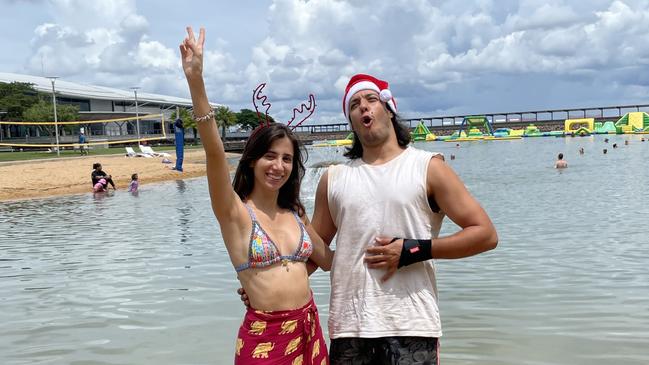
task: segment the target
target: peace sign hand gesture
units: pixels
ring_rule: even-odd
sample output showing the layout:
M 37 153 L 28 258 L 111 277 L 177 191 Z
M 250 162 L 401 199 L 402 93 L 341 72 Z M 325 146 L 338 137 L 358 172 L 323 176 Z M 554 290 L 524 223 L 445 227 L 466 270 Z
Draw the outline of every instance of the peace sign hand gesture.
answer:
M 203 64 L 203 48 L 205 40 L 205 28 L 200 28 L 199 38 L 196 41 L 192 27 L 187 27 L 187 36 L 179 47 L 181 54 L 182 66 L 187 80 L 190 81 L 198 78 L 202 78 Z

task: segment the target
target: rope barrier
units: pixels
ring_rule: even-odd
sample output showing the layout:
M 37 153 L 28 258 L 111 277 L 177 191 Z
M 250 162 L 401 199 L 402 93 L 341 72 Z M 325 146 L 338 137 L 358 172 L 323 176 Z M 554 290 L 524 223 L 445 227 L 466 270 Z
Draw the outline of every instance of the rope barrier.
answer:
M 146 141 L 161 140 L 166 139 L 166 136 L 162 136 L 160 137 L 153 137 L 136 139 L 122 140 L 113 141 L 93 142 L 89 142 L 83 143 L 84 146 L 105 145 L 131 143 Z M 4 143 L 0 143 L 0 146 L 26 147 L 42 147 L 55 148 L 57 143 L 45 144 L 26 144 Z M 63 144 L 59 143 L 58 147 L 77 147 L 81 145 L 80 143 L 73 143 Z
M 106 123 L 124 121 L 136 120 L 158 118 L 160 118 L 164 115 L 160 114 L 154 114 L 137 117 L 131 117 L 111 119 L 101 120 L 76 121 L 58 122 L 18 122 L 4 121 L 0 121 L 0 125 L 4 124 L 7 125 L 56 125 L 54 124 L 62 125 L 85 124 Z
M 151 137 L 122 140 L 104 141 L 90 141 L 83 143 L 74 143 L 58 144 L 59 148 L 64 147 L 77 147 L 81 145 L 87 146 L 121 144 L 132 143 L 144 141 L 151 141 L 168 139 L 167 137 L 163 114 L 151 114 L 135 118 L 121 118 L 104 120 L 88 121 L 83 121 L 61 122 L 55 123 L 60 125 L 81 124 L 104 123 L 135 120 L 142 119 L 161 118 L 161 122 L 162 136 L 158 137 Z M 18 143 L 8 143 L 0 141 L 0 146 L 17 147 L 39 147 L 56 148 L 57 144 L 55 143 L 46 144 L 42 143 L 38 144 Z M 0 124 L 19 125 L 54 125 L 54 122 L 12 122 L 0 121 Z

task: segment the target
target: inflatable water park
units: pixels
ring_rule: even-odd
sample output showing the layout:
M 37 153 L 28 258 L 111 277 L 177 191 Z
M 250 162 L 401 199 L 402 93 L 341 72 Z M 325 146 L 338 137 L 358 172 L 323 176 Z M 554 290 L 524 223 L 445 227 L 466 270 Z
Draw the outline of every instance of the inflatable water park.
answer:
M 499 141 L 516 140 L 535 137 L 562 137 L 589 136 L 597 134 L 649 134 L 649 114 L 645 112 L 629 112 L 616 121 L 610 121 L 598 122 L 593 118 L 568 119 L 564 120 L 564 129 L 555 131 L 540 131 L 538 127 L 533 124 L 529 124 L 524 129 L 500 128 L 495 129 L 492 122 L 485 116 L 466 116 L 455 132 L 450 135 L 439 136 L 431 132 L 422 120 L 411 132 L 412 140 L 417 141 L 471 142 L 478 141 Z M 313 147 L 334 147 L 351 145 L 353 141 L 353 133 L 349 133 L 345 139 L 317 141 L 313 143 Z

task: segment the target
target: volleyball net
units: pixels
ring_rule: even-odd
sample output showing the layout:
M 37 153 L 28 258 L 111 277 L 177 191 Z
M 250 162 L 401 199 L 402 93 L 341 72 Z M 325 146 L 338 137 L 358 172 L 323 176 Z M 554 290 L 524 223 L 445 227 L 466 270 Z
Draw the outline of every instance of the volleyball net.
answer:
M 0 142 L 0 146 L 27 148 L 55 148 L 59 149 L 72 148 L 77 148 L 81 145 L 86 146 L 102 146 L 120 144 L 140 143 L 144 141 L 167 140 L 167 135 L 164 114 L 149 114 L 144 116 L 97 120 L 54 122 L 32 122 L 0 121 L 0 128 L 5 128 L 0 133 L 5 133 Z M 79 136 L 82 131 L 86 137 L 85 142 L 79 143 Z M 59 144 L 54 140 L 57 126 L 59 130 Z M 35 143 L 28 143 L 31 139 Z

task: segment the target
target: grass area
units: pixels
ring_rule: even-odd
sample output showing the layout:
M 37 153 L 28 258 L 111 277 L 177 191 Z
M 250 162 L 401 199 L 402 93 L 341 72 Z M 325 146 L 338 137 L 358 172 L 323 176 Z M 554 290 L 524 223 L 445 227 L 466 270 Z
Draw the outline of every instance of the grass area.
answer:
M 55 152 L 35 151 L 28 151 L 24 152 L 0 152 L 0 162 L 46 159 L 57 158 L 57 154 Z M 90 149 L 88 156 L 116 155 L 125 154 L 125 150 L 123 147 L 119 148 L 115 147 L 116 148 L 104 148 Z M 77 150 L 61 150 L 59 158 L 80 157 L 81 155 Z M 174 146 L 158 146 L 154 148 L 156 152 L 171 151 L 171 152 L 175 151 Z M 201 149 L 203 145 L 195 145 L 189 146 L 185 145 L 185 150 Z

